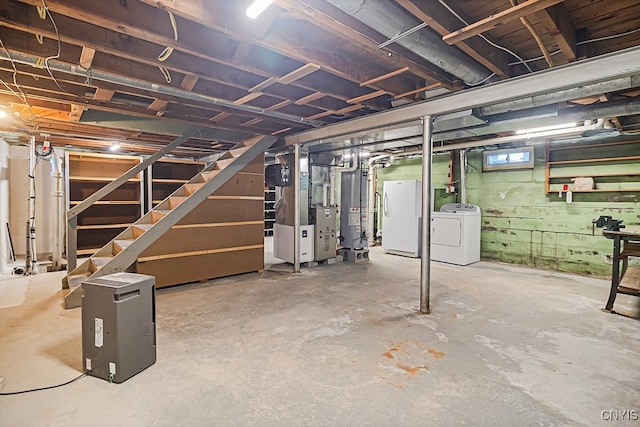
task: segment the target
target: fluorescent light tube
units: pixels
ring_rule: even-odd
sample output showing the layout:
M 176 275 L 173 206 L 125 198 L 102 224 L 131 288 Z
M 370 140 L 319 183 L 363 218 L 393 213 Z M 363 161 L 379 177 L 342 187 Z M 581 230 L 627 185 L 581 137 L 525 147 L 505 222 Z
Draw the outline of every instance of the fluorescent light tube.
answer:
M 560 124 L 541 127 L 521 130 L 516 131 L 516 135 L 521 135 L 533 133 L 543 132 L 562 129 L 563 130 L 575 127 L 578 125 L 575 123 L 563 123 L 565 124 Z
M 249 18 L 254 19 L 258 17 L 274 0 L 254 0 L 246 10 L 246 14 Z

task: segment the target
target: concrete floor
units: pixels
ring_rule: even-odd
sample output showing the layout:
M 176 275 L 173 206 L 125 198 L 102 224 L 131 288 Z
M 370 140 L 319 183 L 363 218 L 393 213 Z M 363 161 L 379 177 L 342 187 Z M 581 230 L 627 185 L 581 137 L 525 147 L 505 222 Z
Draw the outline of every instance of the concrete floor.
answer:
M 640 412 L 640 321 L 601 311 L 608 293 L 608 281 L 487 262 L 464 267 L 432 263 L 432 315 L 418 314 L 419 260 L 387 255 L 373 247 L 370 263 L 323 265 L 293 275 L 285 265 L 269 265 L 267 271 L 158 291 L 157 300 L 158 363 L 120 385 L 89 376 L 61 388 L 13 396 L 0 396 L 0 426 L 93 426 L 300 425 L 497 426 L 610 425 L 610 410 Z M 0 283 L 0 388 L 0 393 L 61 383 L 77 376 L 82 370 L 80 309 L 66 311 L 61 308 L 60 273 L 51 273 L 25 278 L 8 278 Z M 620 295 L 615 308 L 633 314 L 637 299 Z M 637 425 L 638 421 L 627 421 L 620 425 Z

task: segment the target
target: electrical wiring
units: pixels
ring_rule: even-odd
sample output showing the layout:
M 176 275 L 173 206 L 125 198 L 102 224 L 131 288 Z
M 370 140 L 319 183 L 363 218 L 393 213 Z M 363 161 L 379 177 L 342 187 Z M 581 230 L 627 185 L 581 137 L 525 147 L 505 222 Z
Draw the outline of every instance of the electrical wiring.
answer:
M 519 60 L 519 61 L 524 61 L 524 59 L 512 51 L 489 40 L 488 38 L 481 34 L 478 34 L 481 38 L 494 47 L 504 51 L 510 54 L 514 57 Z M 456 12 L 443 0 L 438 0 L 445 8 L 467 26 L 470 24 Z M 527 68 L 529 72 L 534 72 L 525 62 L 522 64 Z
M 617 38 L 632 34 L 636 32 L 640 31 L 640 27 L 635 29 L 621 33 L 592 39 L 581 41 L 576 43 L 577 46 L 595 42 Z M 507 64 L 510 66 L 524 63 L 533 62 L 544 59 L 544 56 L 540 56 L 524 60 Z M 560 49 L 549 53 L 550 56 L 556 55 L 562 52 Z
M 5 396 L 23 394 L 37 391 L 41 391 L 61 387 L 70 384 L 86 376 L 88 373 L 84 373 L 67 382 L 55 385 L 26 390 L 17 391 L 13 392 L 0 392 L 0 396 Z
M 63 89 L 57 80 L 53 75 L 49 66 L 48 62 L 52 59 L 58 59 L 61 54 L 61 40 L 59 31 L 57 25 L 50 12 L 45 0 L 41 0 L 43 7 L 53 26 L 56 34 L 57 46 L 57 51 L 55 55 L 51 56 L 45 58 L 43 64 L 48 73 L 53 80 L 57 87 L 62 91 L 68 94 L 72 94 L 72 95 L 77 96 L 76 94 L 73 94 Z
M 167 46 L 158 56 L 158 61 L 163 62 L 167 60 L 173 52 L 175 48 Z M 177 25 L 175 17 L 171 11 L 167 11 L 173 31 L 175 41 L 178 42 L 178 32 Z M 162 66 L 157 66 L 163 75 L 167 83 L 171 83 L 172 80 L 170 72 L 166 67 Z

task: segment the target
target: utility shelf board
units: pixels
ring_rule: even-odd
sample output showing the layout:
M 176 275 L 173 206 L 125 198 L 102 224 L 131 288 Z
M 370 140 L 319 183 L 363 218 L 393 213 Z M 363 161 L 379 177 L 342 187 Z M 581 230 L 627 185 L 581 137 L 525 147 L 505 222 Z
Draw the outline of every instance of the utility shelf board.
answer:
M 632 176 L 640 176 L 640 172 L 624 172 L 622 173 L 595 173 L 591 174 L 569 175 L 555 175 L 548 177 L 551 179 L 568 179 L 582 177 L 609 177 Z
M 152 180 L 154 184 L 183 184 L 188 182 L 190 180 L 182 179 L 177 179 L 157 178 L 153 178 Z
M 120 200 L 108 201 L 102 200 L 94 203 L 94 205 L 140 205 L 141 203 L 140 201 L 136 200 Z M 81 201 L 70 201 L 70 205 L 76 205 L 81 203 Z
M 109 182 L 113 181 L 116 177 L 101 177 L 81 176 L 70 176 L 69 179 L 70 181 L 87 182 Z M 130 178 L 132 179 L 127 180 L 127 182 L 133 182 L 131 183 L 141 182 L 140 178 Z
M 102 248 L 86 248 L 84 249 L 78 249 L 77 251 L 77 255 L 91 255 L 95 253 Z
M 108 229 L 127 228 L 132 224 L 128 223 L 124 223 L 126 224 L 110 224 L 88 225 L 81 225 L 77 226 L 78 230 L 84 229 L 82 230 L 87 230 L 94 229 L 92 230 Z

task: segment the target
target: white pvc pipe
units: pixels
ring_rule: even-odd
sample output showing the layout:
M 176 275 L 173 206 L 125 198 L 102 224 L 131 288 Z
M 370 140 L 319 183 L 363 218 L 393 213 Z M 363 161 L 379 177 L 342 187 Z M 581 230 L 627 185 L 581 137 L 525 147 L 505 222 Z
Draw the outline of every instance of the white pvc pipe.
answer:
M 50 160 L 51 167 L 52 187 L 53 210 L 52 221 L 52 265 L 53 271 L 60 271 L 62 268 L 62 241 L 63 219 L 63 202 L 62 179 L 63 175 L 62 170 L 62 161 L 53 153 Z

